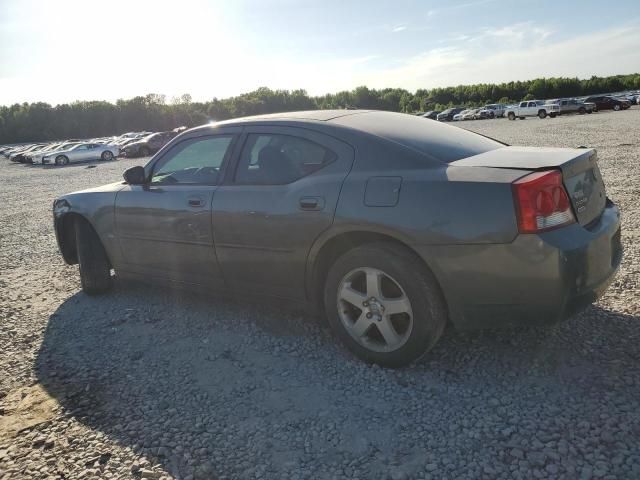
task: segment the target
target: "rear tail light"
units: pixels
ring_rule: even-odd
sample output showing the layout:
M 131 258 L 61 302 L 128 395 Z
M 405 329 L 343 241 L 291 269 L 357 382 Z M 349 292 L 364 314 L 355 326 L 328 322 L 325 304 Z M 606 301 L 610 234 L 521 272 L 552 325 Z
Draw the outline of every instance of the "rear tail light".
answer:
M 567 193 L 562 182 L 562 174 L 558 169 L 533 173 L 525 176 L 514 182 L 512 186 L 518 224 L 519 233 L 536 233 L 552 229 L 575 222 L 575 219 Z

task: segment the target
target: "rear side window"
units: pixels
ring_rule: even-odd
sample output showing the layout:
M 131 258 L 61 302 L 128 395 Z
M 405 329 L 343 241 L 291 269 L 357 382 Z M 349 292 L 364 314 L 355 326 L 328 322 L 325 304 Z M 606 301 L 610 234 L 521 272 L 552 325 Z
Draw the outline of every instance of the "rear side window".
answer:
M 456 126 L 452 126 L 439 122 L 425 122 L 422 118 L 400 113 L 375 111 L 345 116 L 333 119 L 330 123 L 345 125 L 405 146 L 419 152 L 436 161 L 448 163 L 503 147 L 505 144 L 499 142 Z
M 332 162 L 336 157 L 335 153 L 316 143 L 300 137 L 277 134 L 249 134 L 242 152 L 235 178 L 235 183 L 253 185 L 279 185 L 291 183 L 320 169 Z

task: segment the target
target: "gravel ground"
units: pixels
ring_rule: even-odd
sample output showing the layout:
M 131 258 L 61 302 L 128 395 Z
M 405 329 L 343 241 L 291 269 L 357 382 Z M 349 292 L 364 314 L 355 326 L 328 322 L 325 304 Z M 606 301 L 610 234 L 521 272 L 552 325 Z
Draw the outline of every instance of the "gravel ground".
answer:
M 119 282 L 112 294 L 91 299 L 80 292 L 77 268 L 64 265 L 56 249 L 50 211 L 53 198 L 62 193 L 118 180 L 124 167 L 145 162 L 141 159 L 56 168 L 16 165 L 4 160 L 0 166 L 0 462 L 0 479 L 42 478 L 319 479 L 346 478 L 399 479 L 640 478 L 640 288 L 640 146 L 640 108 L 627 111 L 541 120 L 465 122 L 462 126 L 514 144 L 573 147 L 580 145 L 596 146 L 610 197 L 622 207 L 625 255 L 620 273 L 604 297 L 587 311 L 559 325 L 533 329 L 465 334 L 449 330 L 436 348 L 414 367 L 393 371 L 365 365 L 347 354 L 317 322 L 279 304 L 250 304 Z

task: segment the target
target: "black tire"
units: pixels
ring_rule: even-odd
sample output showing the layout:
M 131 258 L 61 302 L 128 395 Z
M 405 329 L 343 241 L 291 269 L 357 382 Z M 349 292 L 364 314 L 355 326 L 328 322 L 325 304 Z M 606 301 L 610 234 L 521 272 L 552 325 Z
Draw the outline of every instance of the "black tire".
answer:
M 508 115 L 508 119 L 514 121 L 516 120 L 516 117 L 514 113 L 513 112 L 509 112 Z
M 547 112 L 544 110 L 540 110 L 538 113 L 538 117 L 541 119 L 545 119 L 547 115 Z
M 366 362 L 392 368 L 402 367 L 417 360 L 432 348 L 441 336 L 447 323 L 447 308 L 438 283 L 434 276 L 415 254 L 392 243 L 371 243 L 350 250 L 337 259 L 330 269 L 325 283 L 324 304 L 328 321 L 334 333 L 351 352 Z M 382 352 L 366 348 L 351 335 L 341 319 L 338 310 L 338 289 L 343 279 L 351 272 L 361 268 L 377 269 L 392 277 L 404 291 L 411 305 L 412 317 L 412 327 L 407 332 L 406 342 L 394 350 Z
M 554 113 L 550 113 L 549 115 L 552 119 L 556 117 L 556 114 Z
M 101 160 L 105 161 L 109 161 L 113 159 L 114 157 L 113 153 L 111 151 L 107 150 L 105 150 L 101 155 Z
M 578 112 L 580 115 L 584 115 L 586 113 L 586 109 L 584 107 L 580 107 L 578 111 Z
M 493 119 L 495 118 L 495 113 L 493 112 L 490 113 L 490 118 Z
M 69 162 L 69 158 L 63 155 L 61 155 L 55 158 L 55 164 L 59 166 L 67 165 Z
M 110 289 L 112 285 L 111 271 L 110 263 L 100 239 L 91 226 L 86 220 L 78 220 L 75 225 L 76 231 L 76 237 L 77 253 L 82 289 L 87 295 L 94 295 L 106 292 Z
M 615 104 L 613 107 L 613 110 L 618 111 L 622 110 L 621 109 L 621 106 L 619 104 Z
M 150 155 L 150 151 L 148 147 L 144 146 L 139 149 L 139 154 L 144 157 L 148 156 Z

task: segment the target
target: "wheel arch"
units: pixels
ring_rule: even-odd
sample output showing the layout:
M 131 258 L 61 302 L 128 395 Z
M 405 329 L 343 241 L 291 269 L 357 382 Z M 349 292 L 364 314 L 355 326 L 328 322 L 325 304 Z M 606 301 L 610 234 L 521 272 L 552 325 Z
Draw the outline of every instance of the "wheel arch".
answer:
M 306 285 L 307 298 L 310 304 L 319 311 L 323 311 L 323 289 L 328 272 L 332 264 L 342 255 L 352 249 L 366 244 L 383 242 L 394 244 L 414 255 L 427 270 L 432 274 L 439 286 L 446 304 L 446 296 L 443 291 L 442 284 L 432 266 L 406 241 L 391 234 L 374 230 L 355 229 L 328 234 L 313 246 L 307 262 Z
M 69 265 L 74 265 L 78 263 L 77 249 L 75 227 L 77 222 L 85 222 L 89 225 L 105 248 L 104 244 L 90 220 L 85 216 L 77 212 L 72 211 L 55 218 L 55 231 L 59 248 L 65 262 Z M 106 247 L 104 252 L 107 252 Z

